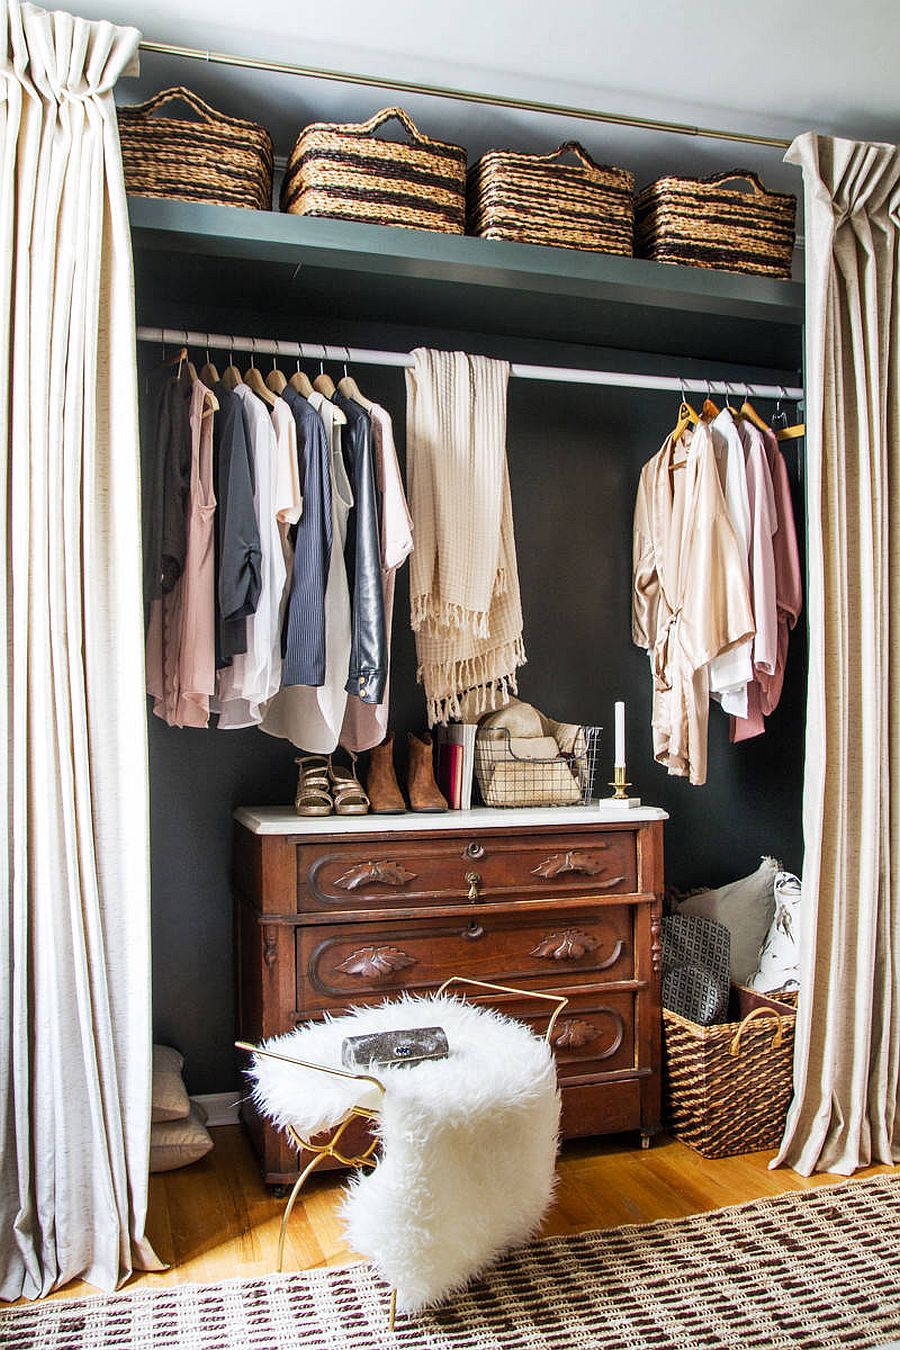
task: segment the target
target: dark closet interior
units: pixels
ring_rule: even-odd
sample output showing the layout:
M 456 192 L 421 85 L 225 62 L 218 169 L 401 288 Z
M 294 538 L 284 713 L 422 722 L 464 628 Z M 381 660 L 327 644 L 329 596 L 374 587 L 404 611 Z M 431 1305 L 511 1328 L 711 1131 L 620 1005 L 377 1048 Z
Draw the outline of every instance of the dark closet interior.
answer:
M 630 642 L 631 517 L 640 467 L 659 447 L 676 418 L 677 394 L 512 379 L 508 398 L 508 451 L 528 662 L 520 673 L 519 695 L 557 718 L 604 725 L 601 793 L 611 772 L 613 702 L 624 698 L 628 711 L 628 769 L 637 795 L 671 813 L 665 833 L 667 883 L 678 887 L 721 884 L 755 869 L 761 854 L 772 854 L 799 873 L 806 667 L 805 621 L 792 634 L 784 695 L 762 738 L 730 746 L 727 719 L 716 707 L 710 713 L 708 784 L 698 789 L 668 774 L 652 761 L 650 719 L 651 684 L 647 656 Z M 676 331 L 657 315 L 636 311 L 621 351 L 613 343 L 620 317 L 611 305 L 601 322 L 584 323 L 582 343 L 562 342 L 557 317 L 568 306 L 567 334 L 578 328 L 578 304 L 556 296 L 547 302 L 545 336 L 515 337 L 517 297 L 467 331 L 460 303 L 448 292 L 438 306 L 432 286 L 429 324 L 416 320 L 408 299 L 400 305 L 390 285 L 369 285 L 358 301 L 351 282 L 330 291 L 315 276 L 301 293 L 275 285 L 272 273 L 243 260 L 220 264 L 137 248 L 137 323 L 407 351 L 417 344 L 460 349 L 537 364 L 627 369 L 710 378 L 755 380 L 797 384 L 802 332 L 748 323 L 725 332 L 715 319 L 689 315 Z M 232 1049 L 234 996 L 230 876 L 231 812 L 239 804 L 291 804 L 296 772 L 293 746 L 257 731 L 172 730 L 148 712 L 151 787 L 154 1037 L 183 1051 L 188 1088 L 195 1093 L 229 1090 L 239 1081 Z M 408 611 L 407 567 L 398 579 L 392 653 L 391 720 L 400 746 L 406 730 L 426 725 Z M 391 412 L 402 465 L 405 434 L 405 388 L 402 370 L 361 365 L 351 369 L 363 392 Z M 804 533 L 799 472 L 803 441 L 785 443 L 801 544 Z M 160 350 L 139 345 L 142 371 L 159 361 Z M 311 377 L 319 370 L 315 360 L 304 363 Z

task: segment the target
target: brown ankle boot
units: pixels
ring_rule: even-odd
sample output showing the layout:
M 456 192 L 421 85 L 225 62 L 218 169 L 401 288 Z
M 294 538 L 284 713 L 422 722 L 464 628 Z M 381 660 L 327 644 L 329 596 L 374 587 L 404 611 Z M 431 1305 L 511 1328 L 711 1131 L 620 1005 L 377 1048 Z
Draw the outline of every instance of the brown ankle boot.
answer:
M 429 733 L 419 734 L 408 733 L 409 756 L 407 786 L 411 811 L 417 812 L 442 812 L 448 810 L 448 803 L 435 782 L 433 770 L 432 739 Z
M 366 783 L 366 790 L 370 800 L 370 812 L 374 814 L 405 814 L 406 806 L 397 781 L 393 760 L 394 737 L 391 732 L 382 743 L 371 750 Z

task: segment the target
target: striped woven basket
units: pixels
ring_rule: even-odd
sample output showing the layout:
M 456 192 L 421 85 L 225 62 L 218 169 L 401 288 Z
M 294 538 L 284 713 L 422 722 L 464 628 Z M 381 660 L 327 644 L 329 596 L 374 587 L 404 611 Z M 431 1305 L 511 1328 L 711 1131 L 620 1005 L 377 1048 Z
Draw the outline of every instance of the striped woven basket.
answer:
M 469 170 L 467 192 L 467 232 L 484 238 L 565 247 L 631 256 L 633 251 L 633 175 L 625 169 L 598 165 L 580 144 L 571 141 L 542 156 L 495 150 L 487 152 Z M 576 164 L 558 162 L 568 152 L 576 158 Z
M 794 196 L 767 191 L 755 173 L 740 169 L 697 180 L 668 176 L 655 181 L 641 191 L 635 203 L 635 250 L 638 256 L 659 261 L 790 279 L 795 225 L 796 202 Z M 749 192 L 733 185 L 743 180 L 750 186 Z
M 466 153 L 462 147 L 429 138 L 420 132 L 403 108 L 389 107 L 359 124 L 312 123 L 301 132 L 289 159 L 282 186 L 281 209 L 296 214 L 345 219 L 452 233 L 464 233 Z M 398 119 L 410 137 L 408 143 L 378 139 L 374 133 L 389 119 Z
M 143 104 L 120 107 L 117 111 L 127 192 L 132 194 L 269 210 L 272 203 L 273 147 L 268 130 L 253 123 L 218 112 L 184 86 L 162 90 Z M 197 120 L 154 115 L 172 101 L 184 102 L 197 116 Z
M 762 995 L 741 986 L 732 986 L 732 1011 L 740 1020 L 705 1027 L 664 1008 L 663 1113 L 665 1128 L 706 1158 L 719 1158 L 735 1154 L 776 1148 L 782 1137 L 787 1109 L 792 1096 L 792 1069 L 796 1013 L 793 995 Z

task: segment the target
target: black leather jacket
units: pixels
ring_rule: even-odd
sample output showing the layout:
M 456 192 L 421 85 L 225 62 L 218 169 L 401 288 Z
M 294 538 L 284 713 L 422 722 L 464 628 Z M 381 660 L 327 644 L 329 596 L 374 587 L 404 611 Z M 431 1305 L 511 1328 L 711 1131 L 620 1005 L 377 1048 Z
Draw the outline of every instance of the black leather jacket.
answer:
M 345 462 L 353 493 L 354 505 L 349 514 L 345 555 L 351 598 L 352 625 L 349 675 L 345 688 L 366 703 L 379 704 L 383 697 L 387 675 L 387 652 L 381 572 L 381 558 L 374 467 L 374 440 L 370 415 L 360 406 L 337 391 L 332 400 L 347 416 L 342 442 Z

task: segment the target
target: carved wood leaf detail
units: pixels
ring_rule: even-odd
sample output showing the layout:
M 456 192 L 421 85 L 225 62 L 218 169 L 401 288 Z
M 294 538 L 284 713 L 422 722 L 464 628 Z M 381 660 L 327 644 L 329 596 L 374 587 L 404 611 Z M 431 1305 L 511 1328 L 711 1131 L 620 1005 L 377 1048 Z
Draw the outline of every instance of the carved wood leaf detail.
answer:
M 580 959 L 599 945 L 599 939 L 580 930 L 572 928 L 548 936 L 541 940 L 529 955 L 542 959 L 552 959 L 558 961 Z
M 397 862 L 392 860 L 374 861 L 370 860 L 355 865 L 335 880 L 335 885 L 348 890 L 354 890 L 368 882 L 399 887 L 416 878 L 416 874 L 409 871 Z
M 355 951 L 343 961 L 337 965 L 336 969 L 345 973 L 367 979 L 382 977 L 416 964 L 416 959 L 400 949 L 390 946 L 366 946 Z
M 605 861 L 597 856 L 594 851 L 570 850 L 550 856 L 532 870 L 532 874 L 547 879 L 551 879 L 566 873 L 575 872 L 593 876 L 597 875 L 605 869 Z
M 580 1018 L 562 1020 L 556 1027 L 552 1036 L 552 1043 L 555 1048 L 580 1048 L 598 1039 L 599 1033 L 593 1025 Z

